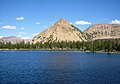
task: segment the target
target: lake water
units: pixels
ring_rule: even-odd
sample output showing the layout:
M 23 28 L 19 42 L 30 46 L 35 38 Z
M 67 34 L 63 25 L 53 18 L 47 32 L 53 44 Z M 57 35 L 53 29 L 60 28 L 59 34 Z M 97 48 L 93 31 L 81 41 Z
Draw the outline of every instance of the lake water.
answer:
M 0 84 L 22 84 L 26 83 L 31 84 L 120 84 L 120 54 L 116 54 L 96 53 L 86 52 L 68 51 L 0 51 Z

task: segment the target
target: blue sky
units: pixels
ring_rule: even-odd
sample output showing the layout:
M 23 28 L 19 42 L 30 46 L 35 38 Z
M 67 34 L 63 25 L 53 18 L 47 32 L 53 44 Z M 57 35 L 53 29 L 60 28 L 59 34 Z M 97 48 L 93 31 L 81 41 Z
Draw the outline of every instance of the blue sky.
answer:
M 54 23 L 60 19 L 60 18 L 64 18 L 80 29 L 82 31 L 88 27 L 93 24 L 98 24 L 107 23 L 111 24 L 112 23 L 116 24 L 120 24 L 120 0 L 0 0 L 0 37 L 5 36 L 17 36 L 21 38 L 31 38 L 36 34 L 40 32 L 41 32 L 49 27 Z

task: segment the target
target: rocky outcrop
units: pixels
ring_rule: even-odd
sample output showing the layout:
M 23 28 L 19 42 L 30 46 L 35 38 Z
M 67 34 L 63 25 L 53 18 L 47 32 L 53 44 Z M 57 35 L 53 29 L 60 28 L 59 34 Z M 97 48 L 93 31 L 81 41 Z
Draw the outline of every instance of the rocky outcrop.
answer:
M 120 25 L 118 24 L 96 24 L 91 26 L 87 29 L 83 31 L 85 32 L 83 33 L 86 33 L 90 35 L 92 39 L 92 40 L 101 39 L 109 39 L 116 38 L 120 38 Z
M 34 44 L 38 42 L 42 42 L 42 43 L 50 41 L 54 41 L 58 42 L 59 40 L 59 42 L 64 41 L 76 41 L 74 42 L 79 41 L 86 41 L 87 40 L 85 35 L 77 28 L 64 19 L 63 18 L 61 19 L 49 28 L 39 34 L 33 38 L 32 43 Z

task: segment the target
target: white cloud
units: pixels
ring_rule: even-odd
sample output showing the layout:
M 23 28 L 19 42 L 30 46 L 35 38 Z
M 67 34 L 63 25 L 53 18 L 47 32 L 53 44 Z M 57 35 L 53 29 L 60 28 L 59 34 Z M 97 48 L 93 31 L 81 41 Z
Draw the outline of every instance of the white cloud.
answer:
M 40 24 L 40 22 L 36 22 L 36 24 Z
M 102 21 L 108 21 L 110 19 L 106 18 L 103 18 Z
M 29 37 L 19 37 L 22 39 L 32 39 Z
M 23 32 L 19 32 L 17 36 L 17 37 L 21 37 L 29 33 Z
M 74 25 L 72 24 L 74 23 L 70 22 L 71 25 Z
M 23 35 L 17 35 L 17 37 L 21 37 Z
M 80 25 L 86 25 L 93 24 L 91 22 L 83 21 L 76 21 L 75 24 Z
M 24 35 L 28 33 L 25 32 L 19 32 L 18 35 Z
M 23 30 L 26 28 L 22 27 L 19 29 Z
M 29 33 L 23 32 L 19 32 L 17 36 L 18 37 L 22 39 L 30 39 L 30 37 L 25 36 Z
M 24 17 L 17 17 L 16 20 L 20 21 L 24 20 Z
M 32 36 L 35 36 L 39 34 L 40 33 L 34 33 L 36 34 L 32 34 Z
M 45 26 L 44 26 L 45 29 L 49 27 Z
M 3 36 L 0 36 L 1 39 Z
M 53 24 L 53 22 L 50 22 L 50 24 Z
M 2 26 L 3 29 L 16 29 L 16 26 L 8 25 L 6 26 Z
M 110 23 L 115 24 L 120 24 L 120 20 L 112 20 L 112 22 Z
M 52 25 L 54 25 L 54 23 L 52 22 L 49 23 Z

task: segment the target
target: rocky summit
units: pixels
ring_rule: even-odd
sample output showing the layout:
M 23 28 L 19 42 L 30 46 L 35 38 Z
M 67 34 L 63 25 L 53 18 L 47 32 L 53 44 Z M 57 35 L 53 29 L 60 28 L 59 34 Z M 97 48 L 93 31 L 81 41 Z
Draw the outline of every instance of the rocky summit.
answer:
M 87 41 L 87 39 L 86 35 L 77 28 L 71 24 L 69 23 L 71 22 L 69 22 L 62 18 L 63 19 L 61 19 L 49 28 L 35 36 L 32 41 L 33 44 L 36 44 L 34 43 L 40 42 L 45 43 L 43 42 L 53 41 L 57 42 L 60 41 L 58 42 L 64 41 L 68 41 L 66 42 L 72 41 L 76 41 L 74 42 L 78 41 L 82 42 L 80 41 Z
M 101 39 L 111 39 L 120 38 L 120 25 L 118 24 L 96 24 L 91 26 L 87 29 L 83 31 L 85 32 L 83 33 L 89 34 L 91 36 L 92 40 Z

